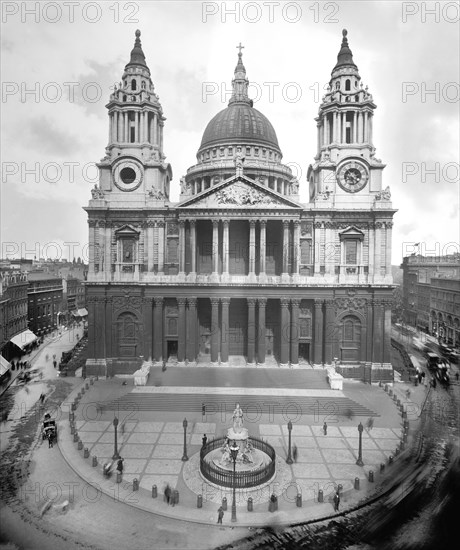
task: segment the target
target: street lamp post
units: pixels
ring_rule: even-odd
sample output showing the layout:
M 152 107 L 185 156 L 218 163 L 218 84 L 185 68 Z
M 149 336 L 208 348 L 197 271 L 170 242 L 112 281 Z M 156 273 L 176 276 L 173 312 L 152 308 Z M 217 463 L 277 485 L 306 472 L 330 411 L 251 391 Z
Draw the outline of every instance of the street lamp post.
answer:
M 183 422 L 184 434 L 184 449 L 182 459 L 182 461 L 188 461 L 187 451 L 186 444 L 186 431 L 188 424 L 187 420 L 185 417 Z
M 292 464 L 293 462 L 293 460 L 291 454 L 291 436 L 292 426 L 292 422 L 289 420 L 287 427 L 288 427 L 288 455 L 286 461 L 287 464 Z
M 117 430 L 118 424 L 119 422 L 117 417 L 115 417 L 113 421 L 114 431 L 114 449 L 113 460 L 119 459 L 120 457 L 119 452 L 118 454 L 117 435 Z
M 362 438 L 363 426 L 361 422 L 360 422 L 358 426 L 359 438 L 359 450 L 358 454 L 359 454 L 358 458 L 356 462 L 356 465 L 363 466 L 362 455 Z
M 239 447 L 234 440 L 230 450 L 231 456 L 233 463 L 233 492 L 232 507 L 231 522 L 237 522 L 236 511 L 236 484 L 235 480 L 236 474 L 236 464 L 237 456 L 239 451 Z

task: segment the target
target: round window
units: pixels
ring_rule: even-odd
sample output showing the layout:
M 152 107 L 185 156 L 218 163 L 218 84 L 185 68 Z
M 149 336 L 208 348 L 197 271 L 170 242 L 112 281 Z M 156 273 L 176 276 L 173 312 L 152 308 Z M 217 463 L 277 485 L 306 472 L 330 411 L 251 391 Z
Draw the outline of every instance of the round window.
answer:
M 130 184 L 134 182 L 136 178 L 136 172 L 130 167 L 124 167 L 120 172 L 120 177 L 124 184 Z

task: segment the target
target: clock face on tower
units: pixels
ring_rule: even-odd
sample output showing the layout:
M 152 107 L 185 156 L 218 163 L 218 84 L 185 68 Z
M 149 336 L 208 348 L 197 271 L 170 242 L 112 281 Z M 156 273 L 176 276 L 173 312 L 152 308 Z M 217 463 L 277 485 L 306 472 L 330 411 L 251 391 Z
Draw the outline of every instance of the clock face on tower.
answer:
M 112 170 L 114 183 L 117 187 L 123 191 L 132 191 L 138 188 L 142 182 L 143 176 L 143 170 L 141 165 L 132 160 L 123 160 L 115 165 Z
M 362 164 L 352 161 L 344 164 L 340 167 L 337 173 L 337 180 L 341 188 L 348 192 L 354 193 L 363 189 L 367 183 L 368 177 L 368 171 Z

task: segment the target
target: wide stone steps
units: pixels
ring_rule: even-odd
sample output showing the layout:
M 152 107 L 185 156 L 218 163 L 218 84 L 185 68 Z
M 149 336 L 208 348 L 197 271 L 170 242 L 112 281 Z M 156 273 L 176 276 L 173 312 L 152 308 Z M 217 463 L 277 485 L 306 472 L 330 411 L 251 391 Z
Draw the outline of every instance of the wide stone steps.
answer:
M 129 393 L 117 399 L 106 402 L 100 402 L 98 408 L 103 411 L 130 411 L 139 412 L 143 411 L 186 412 L 202 414 L 202 404 L 206 405 L 207 421 L 212 421 L 212 416 L 217 414 L 216 419 L 230 415 L 238 402 L 246 415 L 255 418 L 260 414 L 281 415 L 292 418 L 298 415 L 304 416 L 308 415 L 318 417 L 320 421 L 329 420 L 338 416 L 357 416 L 370 417 L 379 415 L 368 408 L 347 397 L 338 397 L 334 398 L 317 396 L 294 397 L 290 396 L 249 396 L 233 395 L 230 388 L 228 394 L 222 395 L 212 395 L 212 390 L 208 393 L 180 394 L 155 394 Z
M 205 367 L 172 367 L 163 372 L 161 367 L 150 368 L 150 373 L 147 386 L 179 386 L 202 387 L 228 387 L 231 394 L 230 387 L 249 388 L 265 388 L 330 389 L 326 379 L 326 372 L 322 370 L 304 369 L 258 368 Z

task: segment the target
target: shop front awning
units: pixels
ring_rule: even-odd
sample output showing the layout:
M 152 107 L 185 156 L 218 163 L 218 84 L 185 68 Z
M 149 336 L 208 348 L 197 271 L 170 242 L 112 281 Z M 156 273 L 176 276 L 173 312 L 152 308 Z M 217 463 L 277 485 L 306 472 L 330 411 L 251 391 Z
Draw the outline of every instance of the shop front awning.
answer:
M 0 376 L 2 376 L 11 369 L 11 365 L 4 357 L 0 355 Z
M 26 330 L 20 333 L 13 337 L 10 341 L 22 350 L 25 347 L 29 344 L 37 340 L 37 337 L 33 332 L 28 329 L 26 329 Z
M 88 312 L 86 308 L 82 308 L 78 309 L 78 315 L 82 317 L 84 317 L 88 315 Z

